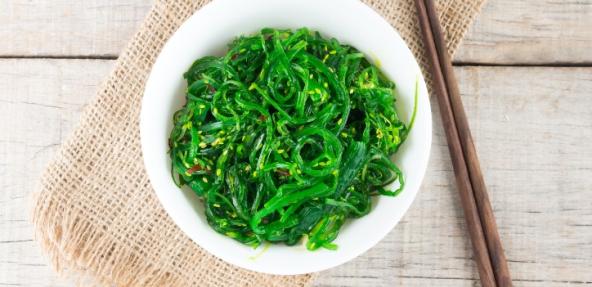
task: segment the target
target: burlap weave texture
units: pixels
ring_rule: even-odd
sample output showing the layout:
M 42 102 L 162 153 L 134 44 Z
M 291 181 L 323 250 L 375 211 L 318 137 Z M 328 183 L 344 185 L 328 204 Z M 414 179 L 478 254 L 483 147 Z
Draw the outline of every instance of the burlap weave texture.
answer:
M 226 263 L 201 249 L 182 233 L 167 215 L 155 195 L 143 166 L 139 136 L 139 116 L 144 86 L 153 64 L 165 42 L 184 21 L 210 0 L 157 0 L 145 21 L 118 60 L 114 70 L 99 90 L 96 98 L 85 111 L 79 124 L 45 172 L 35 198 L 33 217 L 36 237 L 58 271 L 70 275 L 83 285 L 117 286 L 307 286 L 312 282 L 314 275 L 288 276 L 272 276 L 244 270 Z M 427 71 L 413 0 L 365 0 L 397 29 L 417 58 L 423 69 Z M 441 0 L 437 3 L 448 42 L 449 51 L 453 53 L 484 0 Z M 425 73 L 427 82 L 431 82 L 429 74 Z

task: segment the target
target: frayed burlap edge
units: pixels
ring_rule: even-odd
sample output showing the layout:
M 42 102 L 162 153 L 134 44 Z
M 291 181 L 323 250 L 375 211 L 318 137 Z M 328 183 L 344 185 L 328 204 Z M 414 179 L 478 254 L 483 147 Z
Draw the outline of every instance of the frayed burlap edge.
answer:
M 209 0 L 185 1 L 157 0 L 140 29 L 118 60 L 115 68 L 81 118 L 81 123 L 65 143 L 56 157 L 49 165 L 42 178 L 38 193 L 33 198 L 34 207 L 32 216 L 36 238 L 58 272 L 73 280 L 77 285 L 88 286 L 305 286 L 311 283 L 315 275 L 287 276 L 272 276 L 244 270 L 228 264 L 212 256 L 191 242 L 170 220 L 155 197 L 143 167 L 139 143 L 139 109 L 145 82 L 155 59 L 165 42 L 188 16 Z M 376 10 L 395 26 L 417 58 L 429 84 L 431 79 L 425 69 L 427 67 L 412 1 L 366 0 L 365 2 Z M 448 41 L 449 51 L 453 53 L 484 0 L 474 1 L 438 1 L 439 10 Z

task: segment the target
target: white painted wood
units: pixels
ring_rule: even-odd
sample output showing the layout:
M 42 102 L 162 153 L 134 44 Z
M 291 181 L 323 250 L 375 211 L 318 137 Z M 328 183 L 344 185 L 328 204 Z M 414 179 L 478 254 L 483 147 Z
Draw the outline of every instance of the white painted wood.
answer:
M 506 64 L 539 64 L 592 63 L 592 0 L 489 0 L 485 5 L 473 24 L 455 57 L 458 62 L 468 62 Z
M 47 260 L 42 254 L 37 243 L 33 241 L 32 227 L 29 220 L 31 194 L 35 188 L 40 174 L 60 145 L 76 123 L 83 108 L 94 96 L 100 81 L 104 79 L 114 62 L 110 61 L 80 60 L 0 60 L 0 286 L 67 286 L 64 281 L 59 279 L 49 266 Z
M 592 177 L 592 113 L 588 112 L 592 104 L 592 68 L 543 68 L 463 67 L 456 70 L 486 179 L 516 286 L 583 286 L 592 284 Z M 106 75 L 114 62 L 101 60 L 0 59 L 0 216 L 0 286 L 72 286 L 53 272 L 34 241 L 28 217 L 30 196 L 42 170 L 76 123 L 81 111 L 94 95 L 98 84 Z M 422 190 L 408 214 L 392 233 L 376 247 L 352 262 L 321 274 L 315 286 L 478 286 L 478 277 L 472 260 L 443 132 L 440 126 L 437 108 L 434 104 L 435 129 L 432 157 Z M 547 0 L 490 0 L 476 20 L 455 57 L 459 63 L 526 64 L 592 63 L 592 0 L 567 1 Z M 151 0 L 107 0 L 77 1 L 12 0 L 0 2 L 0 56 L 116 57 L 137 28 L 152 4 Z
M 9 0 L 0 2 L 0 38 L 2 42 L 0 46 L 0 55 L 34 56 L 105 56 L 112 57 L 117 56 L 135 32 L 151 7 L 153 0 L 86 0 L 82 1 L 60 0 Z
M 456 70 L 494 208 L 516 286 L 580 286 L 592 284 L 592 198 L 589 191 L 592 186 L 592 145 L 586 144 L 592 141 L 592 97 L 592 68 L 539 68 L 463 67 Z M 0 61 L 0 205 L 0 286 L 70 286 L 53 273 L 33 239 L 28 217 L 28 199 L 44 166 L 75 124 L 82 108 L 93 96 L 99 83 L 108 72 L 114 61 L 82 60 L 13 59 Z M 478 280 L 465 230 L 451 166 L 437 108 L 434 103 L 434 141 L 431 160 L 422 190 L 408 213 L 392 233 L 376 247 L 350 263 L 323 273 L 316 282 L 316 286 L 476 286 Z
M 592 0 L 565 1 L 559 0 L 489 0 L 472 26 L 455 58 L 459 62 L 503 63 L 508 64 L 525 63 L 592 63 L 592 16 Z M 104 0 L 82 1 L 58 0 L 11 0 L 0 2 L 0 47 L 0 56 L 13 55 L 36 55 L 65 56 L 70 57 L 74 55 L 114 57 L 118 55 L 149 10 L 152 0 Z

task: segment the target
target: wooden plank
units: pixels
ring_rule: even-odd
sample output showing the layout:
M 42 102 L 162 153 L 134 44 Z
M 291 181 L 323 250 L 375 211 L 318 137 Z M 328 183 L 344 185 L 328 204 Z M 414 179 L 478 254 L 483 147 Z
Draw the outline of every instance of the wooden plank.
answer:
M 592 54 L 590 50 L 592 46 L 592 0 L 529 0 L 525 1 L 505 0 L 489 0 L 484 6 L 481 13 L 473 24 L 455 57 L 457 62 L 487 63 L 502 64 L 556 64 L 560 65 L 573 63 L 592 64 Z
M 517 286 L 580 286 L 592 283 L 592 201 L 588 193 L 592 180 L 588 175 L 592 169 L 592 146 L 583 143 L 592 142 L 592 115 L 588 110 L 592 103 L 592 68 L 537 68 L 461 67 L 456 70 L 472 128 L 510 264 Z M 53 274 L 32 237 L 26 205 L 41 171 L 76 122 L 82 109 L 92 98 L 101 80 L 114 62 L 97 60 L 38 60 L 0 60 L 0 130 L 12 132 L 0 133 L 0 186 L 4 187 L 0 195 L 0 285 L 45 286 L 68 286 Z M 447 149 L 437 110 L 434 103 L 434 140 L 430 164 L 421 192 L 403 221 L 382 242 L 365 254 L 343 266 L 322 273 L 315 285 L 328 287 L 339 286 L 474 286 L 478 280 L 465 230 Z
M 4 40 L 0 46 L 0 55 L 9 56 L 76 56 L 105 57 L 116 57 L 135 32 L 139 25 L 146 15 L 153 2 L 144 0 L 107 0 L 85 1 L 54 0 L 50 1 L 42 0 L 12 0 L 8 1 L 0 1 L 0 38 Z
M 76 123 L 83 108 L 94 97 L 98 85 L 109 71 L 114 61 L 77 60 L 62 61 L 50 60 L 0 60 L 0 139 L 0 216 L 0 286 L 69 286 L 65 280 L 60 280 L 48 265 L 48 259 L 42 256 L 39 246 L 34 240 L 29 217 L 31 195 L 42 171 Z
M 496 64 L 577 63 L 592 63 L 592 55 L 589 51 L 592 46 L 592 0 L 567 1 L 559 0 L 489 0 L 472 26 L 455 58 L 457 62 L 492 63 Z M 13 0 L 0 2 L 0 38 L 4 40 L 0 48 L 0 56 L 45 56 L 70 57 L 74 56 L 107 57 L 116 57 L 121 51 L 148 11 L 153 1 L 137 0 L 109 0 L 79 1 L 57 0 L 52 1 L 38 0 Z

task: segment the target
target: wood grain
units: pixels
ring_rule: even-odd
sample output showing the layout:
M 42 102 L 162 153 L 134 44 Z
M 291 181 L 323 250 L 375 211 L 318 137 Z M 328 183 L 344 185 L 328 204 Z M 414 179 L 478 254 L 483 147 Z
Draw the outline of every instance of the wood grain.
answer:
M 473 63 L 484 63 L 514 65 L 550 64 L 563 65 L 571 63 L 592 64 L 592 54 L 590 50 L 592 46 L 592 0 L 490 0 L 484 6 L 481 13 L 471 27 L 455 57 L 456 62 Z
M 484 67 L 467 66 L 455 69 L 469 120 L 514 280 L 515 286 L 592 286 L 592 177 L 592 112 L 592 68 Z M 150 0 L 103 0 L 81 1 L 11 0 L 0 2 L 0 58 L 41 57 L 74 58 L 69 60 L 39 59 L 0 59 L 0 208 L 0 286 L 73 286 L 56 276 L 34 242 L 28 217 L 30 196 L 44 167 L 75 125 L 82 110 L 95 94 L 98 85 L 106 76 L 115 61 L 75 59 L 82 57 L 107 59 L 116 58 L 153 4 Z M 422 190 L 402 222 L 380 244 L 352 262 L 321 274 L 315 285 L 324 287 L 351 286 L 478 286 L 478 279 L 465 229 L 444 134 L 439 121 L 435 120 L 432 155 Z M 489 0 L 469 31 L 454 60 L 462 64 L 529 65 L 592 65 L 592 0 Z M 438 108 L 433 100 L 434 120 L 439 118 Z
M 0 1 L 0 38 L 5 39 L 0 47 L 0 55 L 13 57 L 24 56 L 80 57 L 116 57 L 135 32 L 151 7 L 153 0 L 104 0 L 82 1 L 58 0 L 11 0 L 9 1 Z
M 592 105 L 592 68 L 459 67 L 455 70 L 494 209 L 516 286 L 584 286 L 592 284 L 592 199 L 590 195 L 592 163 L 592 117 L 589 110 Z M 99 60 L 10 59 L 0 61 L 0 142 L 0 286 L 72 286 L 52 273 L 33 238 L 28 220 L 28 199 L 43 168 L 76 123 L 81 111 L 93 96 L 99 83 L 106 75 L 114 62 Z M 399 225 L 373 249 L 350 263 L 321 274 L 315 286 L 476 286 L 478 279 L 465 229 L 444 134 L 439 120 L 435 120 L 431 159 L 422 189 L 410 210 Z M 436 103 L 432 101 L 435 119 L 440 118 Z
M 80 60 L 0 60 L 0 138 L 0 286 L 69 286 L 63 280 L 59 280 L 42 255 L 38 244 L 33 241 L 32 227 L 29 220 L 30 196 L 33 191 L 43 169 L 77 122 L 83 107 L 94 97 L 98 85 L 112 67 L 113 61 Z
M 471 63 L 517 64 L 564 63 L 592 63 L 592 28 L 592 0 L 521 0 L 490 0 L 486 4 L 469 31 L 454 59 L 456 62 Z M 0 2 L 0 38 L 5 39 L 0 46 L 0 57 L 17 56 L 90 57 L 117 57 L 150 8 L 152 0 L 104 0 L 82 1 L 58 0 L 11 0 Z

